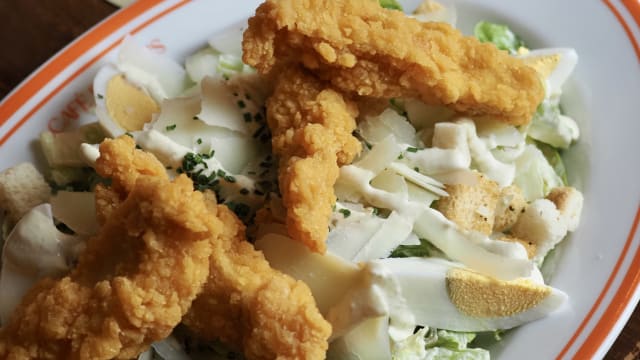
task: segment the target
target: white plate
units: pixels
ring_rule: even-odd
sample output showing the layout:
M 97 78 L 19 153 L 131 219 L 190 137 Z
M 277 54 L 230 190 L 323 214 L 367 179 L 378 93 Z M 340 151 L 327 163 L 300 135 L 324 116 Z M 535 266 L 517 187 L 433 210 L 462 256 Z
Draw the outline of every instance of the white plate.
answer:
M 640 236 L 636 231 L 640 216 L 640 122 L 637 115 L 640 96 L 640 5 L 633 0 L 612 3 L 608 0 L 536 1 L 460 0 L 456 2 L 460 27 L 468 34 L 475 21 L 486 20 L 507 23 L 533 47 L 574 47 L 581 57 L 573 78 L 566 87 L 563 107 L 581 124 L 582 139 L 566 156 L 571 181 L 583 190 L 586 200 L 581 227 L 564 244 L 552 284 L 570 294 L 570 308 L 559 314 L 525 326 L 507 335 L 506 339 L 492 350 L 495 356 L 506 359 L 590 358 L 603 356 L 627 320 L 640 296 Z M 0 170 L 23 161 L 38 161 L 35 151 L 37 134 L 47 128 L 54 129 L 68 128 L 93 119 L 95 115 L 86 110 L 91 99 L 90 84 L 98 68 L 114 56 L 117 45 L 126 34 L 133 33 L 140 41 L 179 60 L 203 45 L 210 35 L 249 16 L 259 1 L 245 0 L 238 2 L 204 1 L 165 1 L 147 0 L 138 2 L 112 16 L 67 47 L 32 75 L 0 104 Z M 407 8 L 415 7 L 420 0 L 402 1 Z

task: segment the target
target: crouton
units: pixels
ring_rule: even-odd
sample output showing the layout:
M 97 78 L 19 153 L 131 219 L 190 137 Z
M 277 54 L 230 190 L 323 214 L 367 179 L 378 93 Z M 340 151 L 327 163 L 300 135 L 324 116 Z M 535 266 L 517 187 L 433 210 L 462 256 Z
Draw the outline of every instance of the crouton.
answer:
M 567 225 L 567 230 L 573 232 L 578 227 L 580 220 L 581 213 L 583 205 L 583 196 L 580 191 L 572 187 L 556 187 L 548 194 L 546 198 L 554 203 Z
M 533 259 L 536 253 L 536 246 L 533 242 L 524 240 L 511 235 L 507 235 L 505 234 L 498 238 L 498 240 L 502 241 L 511 242 L 516 242 L 522 244 L 525 249 L 527 253 L 529 259 Z
M 40 172 L 30 163 L 23 163 L 0 172 L 0 207 L 7 213 L 6 215 L 11 224 L 17 223 L 22 216 L 35 206 L 46 202 L 49 200 L 51 193 L 50 187 Z
M 478 173 L 476 184 L 471 185 L 467 184 L 461 184 L 447 185 L 446 190 L 450 196 L 439 199 L 437 207 L 440 212 L 463 229 L 468 230 L 473 230 L 489 235 L 492 231 L 494 224 L 495 211 L 500 195 L 500 190 L 497 183 Z
M 527 206 L 521 215 L 511 229 L 510 234 L 515 237 L 535 244 L 536 248 L 536 252 L 534 260 L 539 261 L 564 238 L 567 233 L 567 224 L 553 202 L 546 199 L 537 199 Z
M 511 227 L 517 220 L 521 212 L 527 205 L 526 201 L 519 187 L 512 185 L 502 189 L 499 200 L 496 207 L 495 214 L 495 218 L 493 227 L 493 231 L 498 232 L 503 232 L 511 228 Z

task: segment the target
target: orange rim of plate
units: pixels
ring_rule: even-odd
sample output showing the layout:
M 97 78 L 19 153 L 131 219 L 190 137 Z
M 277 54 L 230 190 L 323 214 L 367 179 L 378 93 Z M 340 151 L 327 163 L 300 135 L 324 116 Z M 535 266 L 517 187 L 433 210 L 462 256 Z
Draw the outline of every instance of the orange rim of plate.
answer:
M 80 56 L 124 26 L 163 2 L 162 0 L 135 1 L 136 2 L 112 15 L 83 35 L 54 57 L 11 93 L 0 104 L 0 127 L 33 96 Z M 632 299 L 636 290 L 640 284 L 640 245 L 635 251 L 627 272 L 604 312 L 575 354 L 574 359 L 592 358 L 604 343 Z M 611 274 L 593 305 L 575 332 L 556 358 L 561 360 L 576 342 L 599 308 L 614 282 L 621 267 L 629 252 L 640 222 L 640 206 L 639 204 L 624 246 Z M 79 68 L 37 104 L 4 135 L 0 139 L 0 147 L 46 103 L 72 81 L 120 43 L 122 37 L 115 41 Z M 611 11 L 623 28 L 640 62 L 640 46 L 627 22 L 610 0 L 602 0 L 606 7 Z M 187 4 L 191 0 L 181 0 L 133 29 L 130 33 L 135 34 L 159 19 Z M 640 28 L 640 0 L 621 0 L 623 5 Z
M 42 88 L 83 54 L 124 26 L 163 2 L 162 0 L 147 0 L 145 1 L 137 1 L 112 15 L 92 29 L 87 32 L 55 56 L 15 90 L 0 104 L 0 127 L 33 96 Z M 54 96 L 87 69 L 119 44 L 123 38 L 119 38 L 86 63 L 79 67 L 73 74 L 47 95 L 23 117 L 5 134 L 0 137 L 0 147 L 23 125 Z M 135 34 L 159 19 L 185 5 L 190 0 L 182 0 L 164 10 L 133 29 L 130 33 Z

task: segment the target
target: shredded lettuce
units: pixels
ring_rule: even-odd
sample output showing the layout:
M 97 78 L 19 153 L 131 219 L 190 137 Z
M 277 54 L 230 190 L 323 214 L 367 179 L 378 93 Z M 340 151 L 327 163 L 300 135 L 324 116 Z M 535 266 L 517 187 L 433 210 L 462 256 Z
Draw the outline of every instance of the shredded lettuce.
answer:
M 379 0 L 379 3 L 381 7 L 388 9 L 403 11 L 403 9 L 402 7 L 397 0 Z
M 574 140 L 578 139 L 580 132 L 577 124 L 573 119 L 562 114 L 559 105 L 556 101 L 544 100 L 538 107 L 533 117 L 527 132 L 530 137 L 558 148 L 568 148 Z
M 499 49 L 508 51 L 513 54 L 517 53 L 518 49 L 524 46 L 524 42 L 505 25 L 502 25 L 485 21 L 480 21 L 474 28 L 474 34 L 479 41 L 484 42 L 490 42 L 497 46 Z
M 468 348 L 469 344 L 477 335 L 473 333 L 456 332 L 438 329 L 430 329 L 422 328 L 413 335 L 399 343 L 395 344 L 393 354 L 393 360 L 406 360 L 411 359 L 432 360 L 486 360 L 490 359 L 490 355 L 488 351 L 480 348 Z
M 561 178 L 564 185 L 568 185 L 567 172 L 559 150 L 547 144 L 537 141 L 534 143 L 543 154 L 557 175 Z

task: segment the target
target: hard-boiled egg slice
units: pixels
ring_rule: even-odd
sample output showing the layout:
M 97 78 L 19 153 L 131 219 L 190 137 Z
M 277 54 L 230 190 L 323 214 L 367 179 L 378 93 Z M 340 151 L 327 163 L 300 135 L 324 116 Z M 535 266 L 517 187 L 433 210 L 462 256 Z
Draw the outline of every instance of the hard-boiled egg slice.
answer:
M 519 56 L 526 64 L 535 69 L 541 77 L 546 80 L 546 89 L 547 97 L 551 97 L 560 95 L 562 86 L 574 70 L 578 60 L 578 56 L 575 50 L 570 48 L 550 48 L 548 49 L 540 49 L 531 51 L 524 55 Z
M 543 317 L 560 308 L 567 301 L 567 295 L 561 291 L 543 284 L 533 278 L 521 278 L 508 281 L 500 280 L 477 273 L 458 264 L 435 258 L 376 259 L 375 263 L 386 268 L 400 286 L 403 298 L 414 316 L 417 324 L 457 331 L 490 331 L 500 329 L 508 329 Z
M 159 112 L 159 108 L 158 104 L 144 89 L 128 80 L 123 73 L 119 71 L 112 65 L 105 65 L 98 73 L 94 79 L 93 85 L 93 89 L 96 100 L 96 114 L 100 124 L 103 128 L 110 136 L 115 137 L 119 136 L 127 132 L 141 130 L 145 124 L 151 121 L 154 114 Z
M 133 83 L 147 90 L 150 95 L 158 102 L 164 99 L 176 97 L 182 93 L 186 88 L 188 84 L 188 80 L 186 72 L 182 66 L 174 60 L 167 56 L 155 53 L 149 49 L 139 44 L 131 37 L 126 37 L 121 44 L 116 65 L 119 71 L 125 74 L 126 78 Z

